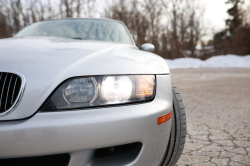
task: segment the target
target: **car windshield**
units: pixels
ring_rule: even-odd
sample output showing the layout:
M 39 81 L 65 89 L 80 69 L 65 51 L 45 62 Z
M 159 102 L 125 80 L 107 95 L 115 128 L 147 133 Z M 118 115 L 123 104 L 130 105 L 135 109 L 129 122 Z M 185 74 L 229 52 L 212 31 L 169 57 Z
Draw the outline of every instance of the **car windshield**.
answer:
M 60 20 L 52 20 L 35 23 L 25 28 L 18 33 L 15 37 L 34 36 L 41 36 L 60 37 L 76 39 L 89 40 L 94 40 L 114 42 L 129 44 L 132 44 L 132 41 L 128 33 L 128 32 L 123 24 L 117 21 L 110 20 L 92 19 L 64 19 Z

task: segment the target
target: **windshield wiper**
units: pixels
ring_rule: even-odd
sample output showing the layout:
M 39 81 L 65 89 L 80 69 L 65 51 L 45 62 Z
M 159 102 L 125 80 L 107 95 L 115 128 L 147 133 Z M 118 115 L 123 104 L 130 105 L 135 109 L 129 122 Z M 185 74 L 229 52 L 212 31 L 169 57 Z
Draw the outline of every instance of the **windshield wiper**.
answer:
M 83 40 L 83 38 L 71 38 L 74 39 Z

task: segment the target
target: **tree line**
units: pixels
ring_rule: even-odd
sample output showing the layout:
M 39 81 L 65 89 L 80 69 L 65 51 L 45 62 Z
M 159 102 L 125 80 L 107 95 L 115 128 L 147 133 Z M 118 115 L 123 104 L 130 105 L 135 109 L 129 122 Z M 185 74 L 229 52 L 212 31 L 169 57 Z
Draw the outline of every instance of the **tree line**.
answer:
M 244 5 L 244 0 L 229 0 L 225 3 L 233 5 L 232 6 L 232 7 L 227 10 L 229 17 L 225 22 L 227 27 L 223 30 L 219 32 L 215 33 L 213 43 L 214 47 L 216 51 L 216 54 L 230 54 L 245 55 L 249 55 L 250 53 L 250 3 L 249 6 L 245 6 Z M 243 6 L 245 7 L 244 9 Z
M 199 0 L 106 0 L 100 5 L 100 1 L 90 0 L 29 0 L 25 1 L 19 0 L 0 0 L 0 38 L 6 38 L 12 36 L 24 27 L 35 22 L 50 19 L 70 17 L 94 17 L 99 16 L 123 21 L 127 26 L 133 37 L 137 46 L 147 42 L 155 45 L 155 53 L 167 59 L 173 59 L 183 57 L 196 57 L 201 59 L 205 59 L 217 54 L 235 53 L 242 54 L 250 54 L 250 51 L 241 43 L 249 41 L 244 39 L 245 33 L 249 34 L 249 21 L 246 16 L 247 10 L 244 13 L 239 4 L 245 2 L 238 0 L 228 0 L 228 2 L 237 6 L 228 13 L 232 15 L 227 21 L 227 28 L 221 32 L 215 33 L 214 40 L 207 42 L 202 41 L 202 36 L 206 34 L 207 27 L 204 22 L 203 15 L 205 10 L 203 6 L 199 4 Z M 202 45 L 202 49 L 198 52 L 196 48 L 198 44 Z M 233 43 L 239 44 L 232 47 Z

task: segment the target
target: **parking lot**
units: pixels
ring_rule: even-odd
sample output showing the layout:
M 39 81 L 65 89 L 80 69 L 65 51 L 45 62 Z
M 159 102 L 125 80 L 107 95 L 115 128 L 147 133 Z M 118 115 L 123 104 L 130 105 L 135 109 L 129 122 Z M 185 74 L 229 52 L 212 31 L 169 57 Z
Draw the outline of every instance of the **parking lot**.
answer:
M 187 135 L 185 147 L 182 155 L 177 165 L 180 166 L 196 166 L 200 165 L 209 166 L 219 165 L 217 166 L 229 165 L 233 166 L 250 165 L 250 69 L 174 69 L 176 70 L 171 70 L 172 80 L 179 90 L 183 98 L 185 106 L 187 118 Z

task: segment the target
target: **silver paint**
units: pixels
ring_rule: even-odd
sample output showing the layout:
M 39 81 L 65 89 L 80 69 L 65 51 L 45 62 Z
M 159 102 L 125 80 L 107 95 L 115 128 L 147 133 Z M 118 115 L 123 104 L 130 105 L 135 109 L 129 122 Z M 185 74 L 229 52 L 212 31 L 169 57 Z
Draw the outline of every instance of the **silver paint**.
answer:
M 12 113 L 0 118 L 0 121 L 26 118 L 33 115 L 57 86 L 65 80 L 71 77 L 82 76 L 129 74 L 168 74 L 169 72 L 168 65 L 164 59 L 154 54 L 139 50 L 136 46 L 124 44 L 94 41 L 83 41 L 63 38 L 45 37 L 27 37 L 23 38 L 18 38 L 0 39 L 0 71 L 7 70 L 20 72 L 25 76 L 27 83 L 25 91 L 22 98 L 22 101 L 19 105 Z
M 46 37 L 28 37 L 24 38 L 0 39 L 0 71 L 7 70 L 20 72 L 26 77 L 26 88 L 22 100 L 16 109 L 12 113 L 0 118 L 0 121 L 28 118 L 24 120 L 0 122 L 0 158 L 6 158 L 21 157 L 68 153 L 71 155 L 69 166 L 97 166 L 93 157 L 94 149 L 136 142 L 141 142 L 143 145 L 142 149 L 137 158 L 125 165 L 132 166 L 147 166 L 158 165 L 162 158 L 168 143 L 171 126 L 171 119 L 161 125 L 157 125 L 157 118 L 171 111 L 172 109 L 172 86 L 169 69 L 165 60 L 154 54 L 139 50 L 136 46 L 123 44 L 93 41 L 82 41 L 70 39 Z M 154 100 L 149 103 L 104 107 L 89 109 L 82 109 L 59 112 L 36 112 L 39 108 L 56 87 L 65 80 L 72 77 L 81 76 L 110 75 L 123 75 L 136 74 L 156 74 L 156 95 Z
M 156 75 L 157 85 L 157 89 L 155 99 L 151 102 L 143 104 L 128 105 L 113 107 L 105 107 L 97 109 L 88 109 L 73 111 L 38 113 L 31 118 L 26 120 L 18 121 L 1 122 L 0 129 L 0 158 L 6 158 L 19 157 L 65 153 L 70 153 L 72 158 L 70 162 L 70 166 L 87 165 L 91 166 L 93 162 L 92 154 L 95 149 L 105 147 L 137 142 L 141 142 L 143 146 L 139 156 L 133 161 L 126 165 L 135 166 L 147 166 L 158 165 L 163 155 L 168 142 L 171 126 L 171 119 L 161 125 L 157 125 L 157 118 L 171 111 L 172 109 L 172 88 L 170 75 Z
M 153 52 L 155 48 L 155 46 L 154 45 L 149 43 L 144 43 L 146 44 L 141 45 L 140 50 L 146 51 L 149 52 Z

